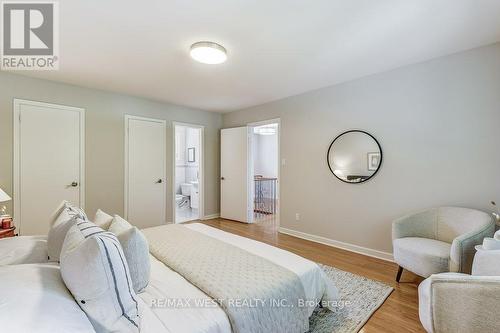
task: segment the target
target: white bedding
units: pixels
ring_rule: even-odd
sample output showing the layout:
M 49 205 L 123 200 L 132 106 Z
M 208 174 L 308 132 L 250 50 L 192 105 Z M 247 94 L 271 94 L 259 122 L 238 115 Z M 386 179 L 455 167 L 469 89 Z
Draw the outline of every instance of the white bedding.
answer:
M 62 279 L 59 265 L 55 263 L 8 265 L 0 267 L 0 279 L 5 286 L 0 293 L 0 332 L 23 333 L 96 333 L 91 323 L 66 287 Z M 140 327 L 140 333 L 175 333 L 177 330 L 168 330 L 155 314 L 140 298 L 139 307 L 141 320 Z
M 0 266 L 7 265 L 23 264 L 40 263 L 44 263 L 48 261 L 47 246 L 47 236 L 18 236 L 16 237 L 5 238 L 0 240 Z
M 304 288 L 306 298 L 310 300 L 321 300 L 325 294 L 329 300 L 338 300 L 338 291 L 331 280 L 327 277 L 321 268 L 315 263 L 298 255 L 267 244 L 230 233 L 198 223 L 184 225 L 187 227 L 245 250 L 253 254 L 264 258 L 295 273 L 300 279 Z M 314 307 L 310 308 L 309 316 L 313 313 Z
M 58 265 L 50 263 L 42 264 L 11 265 L 0 267 L 0 278 L 3 286 L 0 295 L 0 314 L 1 332 L 24 333 L 64 333 L 68 332 L 77 333 L 95 333 L 93 327 L 85 314 L 80 308 L 66 287 L 61 277 Z
M 174 308 L 165 306 L 160 303 L 167 299 L 174 299 L 198 300 L 205 299 L 208 301 L 212 299 L 190 283 L 180 275 L 169 268 L 151 255 L 151 272 L 150 281 L 144 292 L 139 294 L 140 298 L 149 306 L 157 304 L 161 306 L 153 306 L 152 311 L 158 317 L 165 327 L 165 332 L 186 333 L 230 333 L 231 331 L 229 320 L 224 311 L 219 307 L 184 307 L 180 306 Z
M 206 307 L 199 307 L 193 306 L 193 300 L 205 299 L 210 302 L 210 297 L 191 284 L 179 274 L 173 271 L 151 255 L 151 272 L 150 283 L 143 293 L 138 295 L 149 305 L 155 305 L 152 310 L 165 326 L 165 332 L 196 333 L 231 333 L 231 328 L 229 319 L 223 310 L 218 306 Z M 311 261 L 289 252 L 266 244 L 229 233 L 201 224 L 196 223 L 185 226 L 209 236 L 241 248 L 256 255 L 261 256 L 274 263 L 290 270 L 298 275 L 303 285 L 307 299 L 321 300 L 325 292 L 330 299 L 338 299 L 337 289 L 329 279 L 325 277 L 324 273 L 318 265 Z M 172 307 L 165 304 L 166 299 L 175 300 L 190 300 L 189 306 L 178 306 Z M 311 316 L 314 306 L 308 309 Z
M 169 332 L 182 333 L 231 333 L 231 327 L 228 317 L 220 307 L 211 302 L 211 298 L 194 286 L 181 276 L 150 255 L 151 261 L 151 273 L 150 282 L 143 293 L 138 294 L 147 306 L 155 305 L 150 311 L 141 312 L 142 321 L 141 326 L 141 333 L 165 333 Z M 304 287 L 305 294 L 307 299 L 321 300 L 323 295 L 332 300 L 338 298 L 337 290 L 318 265 L 311 261 L 289 252 L 263 243 L 226 232 L 201 224 L 197 223 L 184 225 L 189 228 L 243 249 L 249 252 L 262 257 L 295 273 L 300 279 Z M 46 236 L 22 236 L 8 239 L 0 240 L 0 253 L 5 254 L 0 260 L 0 265 L 7 265 L 15 263 L 47 262 Z M 38 287 L 26 289 L 27 309 L 18 309 L 2 301 L 0 296 L 0 321 L 5 322 L 13 322 L 6 319 L 15 313 L 23 314 L 23 322 L 40 324 L 39 318 L 47 319 L 44 314 L 43 308 L 51 303 L 29 301 L 42 296 L 37 296 L 46 280 L 41 278 Z M 19 265 L 2 268 L 0 278 L 4 284 L 10 285 L 9 278 L 15 278 L 22 270 Z M 168 299 L 173 300 L 190 300 L 190 306 L 168 306 L 163 302 Z M 59 291 L 64 299 L 68 298 L 68 304 L 80 310 L 78 306 L 64 287 L 64 291 Z M 80 326 L 75 328 L 75 332 L 93 332 L 80 318 Z M 213 306 L 192 306 L 194 300 L 205 300 Z M 60 321 L 65 325 L 76 318 L 59 318 L 53 320 Z M 44 327 L 36 326 L 35 332 L 44 332 Z M 24 332 L 14 325 L 11 332 Z M 314 309 L 313 305 L 309 310 L 309 316 Z M 2 311 L 7 307 L 12 311 Z

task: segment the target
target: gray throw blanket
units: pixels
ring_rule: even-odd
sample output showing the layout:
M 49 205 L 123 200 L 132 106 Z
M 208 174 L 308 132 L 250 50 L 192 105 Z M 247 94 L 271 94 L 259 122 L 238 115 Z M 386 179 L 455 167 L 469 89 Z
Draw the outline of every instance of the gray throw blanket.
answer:
M 233 332 L 237 333 L 252 332 L 273 332 L 302 333 L 308 331 L 309 327 L 307 308 L 298 306 L 298 299 L 306 300 L 303 286 L 298 276 L 292 272 L 263 258 L 226 243 L 180 225 L 166 225 L 142 230 L 148 239 L 151 254 L 184 277 L 191 283 L 216 301 L 226 313 L 231 323 Z

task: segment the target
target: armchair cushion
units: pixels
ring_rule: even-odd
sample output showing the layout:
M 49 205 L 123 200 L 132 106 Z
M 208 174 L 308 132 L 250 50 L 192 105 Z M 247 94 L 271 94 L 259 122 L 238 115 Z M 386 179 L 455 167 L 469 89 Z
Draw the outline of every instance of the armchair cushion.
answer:
M 404 268 L 409 270 L 421 276 L 426 277 L 436 273 L 447 272 L 449 268 L 449 260 L 451 244 L 436 240 L 416 237 L 406 237 L 404 238 L 395 239 L 393 243 L 394 253 L 394 258 L 397 263 Z

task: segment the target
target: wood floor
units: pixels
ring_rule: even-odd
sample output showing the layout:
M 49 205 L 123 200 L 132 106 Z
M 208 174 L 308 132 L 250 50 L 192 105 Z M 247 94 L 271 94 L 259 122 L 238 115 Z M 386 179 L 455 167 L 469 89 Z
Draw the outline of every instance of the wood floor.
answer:
M 385 302 L 368 321 L 360 332 L 366 333 L 379 332 L 388 333 L 393 332 L 397 333 L 408 332 L 425 332 L 420 324 L 418 316 L 418 283 L 422 282 L 420 278 L 406 271 L 402 274 L 401 283 L 396 283 L 395 278 L 397 271 L 397 265 L 386 261 L 362 255 L 278 233 L 276 220 L 270 218 L 254 224 L 247 224 L 221 219 L 202 221 L 202 223 L 239 235 L 261 241 L 294 253 L 314 261 L 331 266 L 375 280 L 381 281 L 396 288 Z

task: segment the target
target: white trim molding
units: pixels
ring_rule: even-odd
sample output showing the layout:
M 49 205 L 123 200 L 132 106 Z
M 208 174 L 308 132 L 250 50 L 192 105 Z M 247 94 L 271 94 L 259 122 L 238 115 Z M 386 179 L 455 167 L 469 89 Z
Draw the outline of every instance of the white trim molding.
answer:
M 214 214 L 205 215 L 202 219 L 201 217 L 201 220 L 208 220 L 215 219 L 220 217 L 220 213 L 216 213 Z
M 338 248 L 352 252 L 376 258 L 381 259 L 387 261 L 394 262 L 392 253 L 385 252 L 364 247 L 331 239 L 294 230 L 281 227 L 279 227 L 278 232 L 299 238 L 322 244 Z

